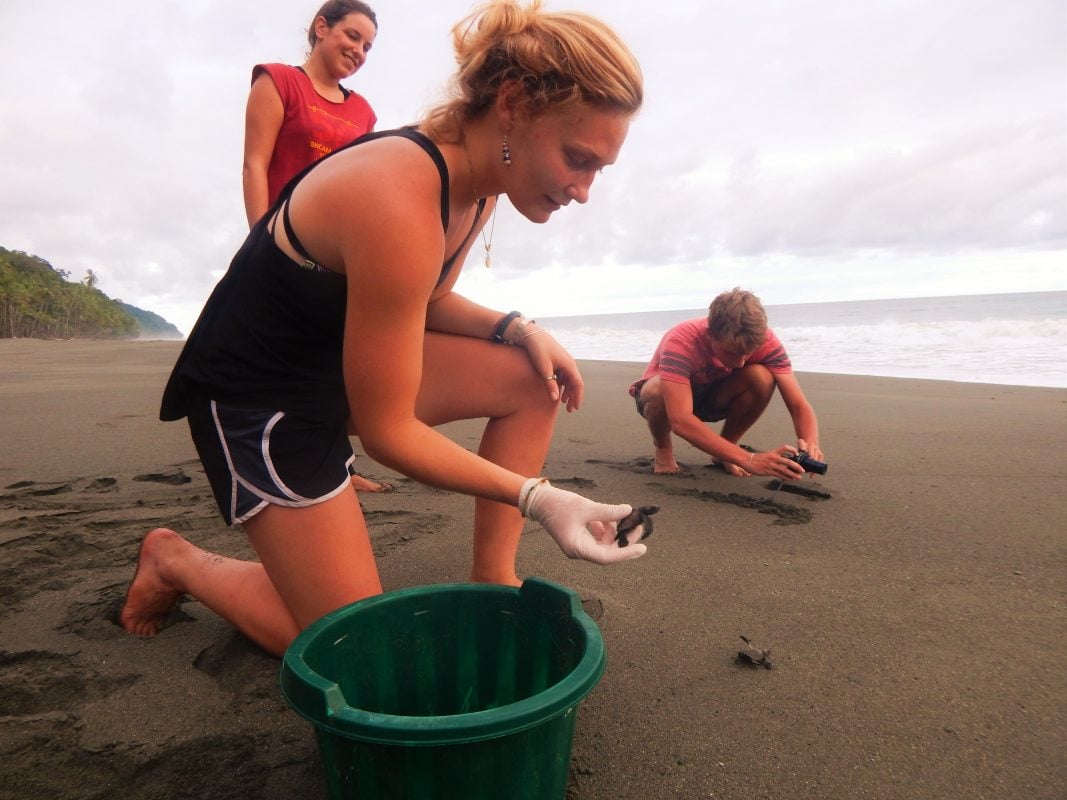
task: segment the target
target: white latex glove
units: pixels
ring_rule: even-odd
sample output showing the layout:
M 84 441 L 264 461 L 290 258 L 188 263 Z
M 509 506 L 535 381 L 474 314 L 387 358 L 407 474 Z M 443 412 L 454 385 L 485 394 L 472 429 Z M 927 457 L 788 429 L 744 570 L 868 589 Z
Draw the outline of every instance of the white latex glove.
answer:
M 553 487 L 546 479 L 532 478 L 524 483 L 520 492 L 518 506 L 521 514 L 541 524 L 569 558 L 578 558 L 600 564 L 609 564 L 636 558 L 646 553 L 646 545 L 638 543 L 619 548 L 616 539 L 616 523 L 631 513 L 631 505 L 608 505 L 595 502 L 575 493 Z

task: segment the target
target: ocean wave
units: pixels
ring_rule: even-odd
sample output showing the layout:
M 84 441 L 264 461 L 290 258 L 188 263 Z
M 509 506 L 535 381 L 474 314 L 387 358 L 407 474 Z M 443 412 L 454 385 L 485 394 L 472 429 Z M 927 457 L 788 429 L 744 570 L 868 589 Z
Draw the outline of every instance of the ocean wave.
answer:
M 775 328 L 798 371 L 920 378 L 1035 386 L 1067 387 L 1067 319 L 1049 318 L 1028 320 L 992 319 L 976 321 L 883 321 L 872 324 L 787 326 Z M 665 330 L 573 324 L 559 329 L 552 327 L 554 335 L 578 359 L 648 362 Z

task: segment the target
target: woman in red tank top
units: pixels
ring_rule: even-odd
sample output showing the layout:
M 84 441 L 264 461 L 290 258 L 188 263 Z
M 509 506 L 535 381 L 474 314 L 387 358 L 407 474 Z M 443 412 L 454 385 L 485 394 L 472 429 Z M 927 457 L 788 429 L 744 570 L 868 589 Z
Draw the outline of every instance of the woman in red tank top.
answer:
M 243 191 L 247 218 L 250 227 L 263 216 L 292 177 L 322 156 L 372 130 L 376 121 L 375 114 L 365 99 L 340 85 L 340 81 L 355 74 L 365 62 L 377 33 L 377 19 L 371 8 L 359 0 L 328 0 L 318 11 L 308 29 L 309 55 L 301 68 L 281 64 L 259 64 L 253 70 L 252 85 L 247 104 L 243 172 Z

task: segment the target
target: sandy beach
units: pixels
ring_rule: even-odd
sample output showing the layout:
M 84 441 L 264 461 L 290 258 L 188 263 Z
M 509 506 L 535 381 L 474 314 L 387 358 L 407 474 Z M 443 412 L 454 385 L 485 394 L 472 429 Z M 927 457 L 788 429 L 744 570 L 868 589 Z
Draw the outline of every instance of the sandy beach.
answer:
M 603 501 L 661 506 L 646 557 L 608 568 L 566 560 L 543 530 L 529 525 L 520 550 L 519 574 L 540 576 L 576 589 L 603 632 L 609 662 L 604 678 L 579 708 L 569 800 L 758 798 L 1062 800 L 1067 794 L 1067 534 L 1067 390 L 800 373 L 801 383 L 819 415 L 829 473 L 802 484 L 826 496 L 771 493 L 764 478 L 733 479 L 684 442 L 676 448 L 683 475 L 652 475 L 651 442 L 625 390 L 644 365 L 583 361 L 588 394 L 582 412 L 561 416 L 545 472 L 555 483 Z M 251 555 L 242 532 L 222 526 L 184 424 L 157 421 L 159 395 L 181 343 L 4 340 L 0 348 L 0 798 L 13 800 L 325 798 L 312 728 L 285 705 L 277 686 L 278 665 L 196 601 L 183 602 L 171 625 L 151 641 L 126 635 L 115 620 L 143 533 L 156 526 L 172 527 L 208 549 L 243 557 Z M 357 469 L 396 484 L 394 493 L 362 496 L 384 584 L 391 589 L 467 578 L 472 501 L 399 477 L 359 454 Z M 787 413 L 778 399 L 744 442 L 761 450 L 793 441 Z M 741 632 L 773 651 L 774 670 L 749 667 L 735 662 Z M 445 430 L 473 449 L 481 425 L 464 423 Z

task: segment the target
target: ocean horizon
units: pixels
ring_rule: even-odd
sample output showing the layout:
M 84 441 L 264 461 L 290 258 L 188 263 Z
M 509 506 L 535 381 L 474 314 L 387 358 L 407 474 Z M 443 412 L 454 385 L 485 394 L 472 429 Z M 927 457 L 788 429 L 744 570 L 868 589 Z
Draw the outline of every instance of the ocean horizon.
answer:
M 1043 387 L 1067 388 L 1067 291 L 1055 291 L 766 305 L 770 326 L 784 343 L 797 372 L 833 373 Z M 539 318 L 540 322 L 578 359 L 635 362 L 648 362 L 664 333 L 677 322 L 706 315 L 706 306 L 686 309 Z

